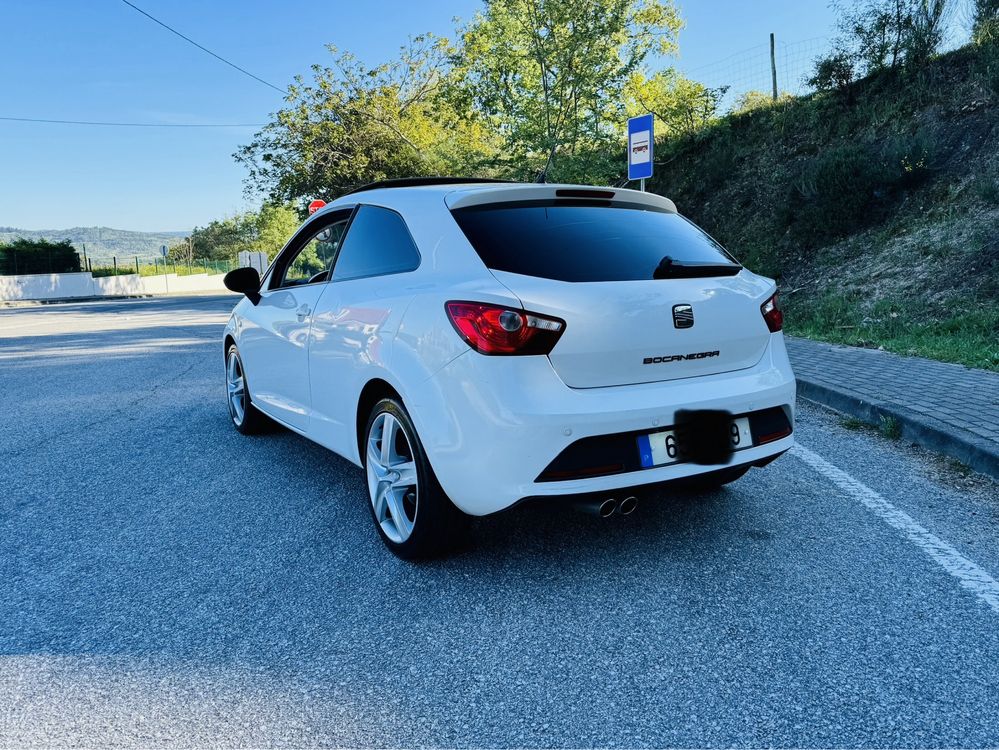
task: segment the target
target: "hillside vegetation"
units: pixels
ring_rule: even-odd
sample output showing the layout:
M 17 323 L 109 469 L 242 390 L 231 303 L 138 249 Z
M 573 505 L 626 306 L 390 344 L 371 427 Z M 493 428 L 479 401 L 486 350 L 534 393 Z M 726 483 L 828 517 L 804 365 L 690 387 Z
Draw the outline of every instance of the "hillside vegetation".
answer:
M 114 256 L 131 259 L 136 256 L 143 260 L 161 257 L 160 249 L 162 245 L 171 246 L 188 233 L 182 231 L 168 232 L 148 232 L 121 230 L 107 227 L 77 227 L 55 230 L 29 230 L 0 226 L 0 244 L 12 243 L 19 238 L 30 240 L 42 240 L 57 243 L 67 239 L 81 254 L 85 246 L 88 257 L 109 257 Z
M 886 70 L 836 90 L 776 102 L 724 118 L 696 133 L 657 144 L 657 173 L 650 188 L 674 199 L 681 211 L 702 225 L 751 268 L 779 279 L 788 332 L 835 342 L 871 346 L 999 370 L 999 114 L 995 108 L 999 86 L 999 45 L 968 46 L 942 56 L 917 71 Z

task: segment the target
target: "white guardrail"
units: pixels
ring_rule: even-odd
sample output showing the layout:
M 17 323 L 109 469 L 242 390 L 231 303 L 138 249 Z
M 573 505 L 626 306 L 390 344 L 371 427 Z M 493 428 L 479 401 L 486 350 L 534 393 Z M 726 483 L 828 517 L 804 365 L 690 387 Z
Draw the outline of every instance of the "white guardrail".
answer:
M 38 274 L 11 276 L 0 276 L 0 301 L 71 299 L 70 298 L 164 294 L 210 291 L 227 291 L 222 282 L 224 274 L 193 274 L 189 275 L 165 274 L 153 276 L 142 276 L 134 274 L 100 277 L 95 278 L 87 271 L 78 273 Z

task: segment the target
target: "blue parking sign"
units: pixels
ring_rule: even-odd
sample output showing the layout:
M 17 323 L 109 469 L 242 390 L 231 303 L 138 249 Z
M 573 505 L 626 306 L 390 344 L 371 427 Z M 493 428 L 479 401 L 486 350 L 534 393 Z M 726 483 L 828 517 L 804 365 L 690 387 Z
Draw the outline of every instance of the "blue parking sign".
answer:
M 636 180 L 651 178 L 653 171 L 653 114 L 649 114 L 628 119 L 628 180 Z

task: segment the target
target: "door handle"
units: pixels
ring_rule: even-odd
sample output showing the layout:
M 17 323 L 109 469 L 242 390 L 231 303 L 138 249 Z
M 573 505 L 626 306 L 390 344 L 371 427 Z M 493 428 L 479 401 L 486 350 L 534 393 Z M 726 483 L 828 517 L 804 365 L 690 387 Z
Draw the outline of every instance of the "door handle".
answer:
M 311 310 L 308 304 L 303 304 L 298 308 L 296 312 L 297 316 L 299 322 L 304 322 L 305 318 L 309 316 L 311 312 Z

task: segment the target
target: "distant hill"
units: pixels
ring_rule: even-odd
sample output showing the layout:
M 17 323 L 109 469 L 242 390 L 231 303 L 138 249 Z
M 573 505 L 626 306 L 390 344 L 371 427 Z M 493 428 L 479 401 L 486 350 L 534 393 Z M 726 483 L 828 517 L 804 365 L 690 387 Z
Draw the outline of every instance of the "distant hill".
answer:
M 169 246 L 188 235 L 188 231 L 143 232 L 122 230 L 105 227 L 79 227 L 57 230 L 29 230 L 0 226 L 0 245 L 18 237 L 55 241 L 68 240 L 82 254 L 84 250 L 89 258 L 109 258 L 113 256 L 146 259 L 159 256 L 162 244 Z

